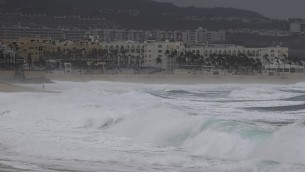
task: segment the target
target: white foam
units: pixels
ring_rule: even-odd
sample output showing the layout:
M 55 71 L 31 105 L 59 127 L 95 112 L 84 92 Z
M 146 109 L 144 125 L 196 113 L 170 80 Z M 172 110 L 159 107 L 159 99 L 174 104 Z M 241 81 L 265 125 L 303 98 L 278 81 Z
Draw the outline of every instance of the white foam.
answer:
M 300 95 L 301 93 L 282 92 L 281 89 L 291 89 L 300 90 L 302 84 L 285 86 L 277 85 L 198 85 L 190 86 L 168 85 L 155 85 L 124 83 L 117 83 L 96 81 L 87 83 L 65 82 L 59 82 L 45 86 L 44 88 L 61 92 L 56 94 L 34 93 L 0 93 L 0 152 L 15 161 L 17 157 L 11 156 L 12 152 L 26 161 L 27 157 L 31 157 L 36 161 L 42 161 L 60 159 L 68 164 L 75 160 L 85 161 L 89 164 L 97 161 L 129 165 L 134 164 L 131 168 L 135 170 L 143 166 L 147 167 L 148 172 L 154 166 L 158 166 L 165 171 L 176 171 L 181 168 L 188 172 L 193 166 L 196 170 L 221 171 L 262 171 L 260 162 L 273 161 L 280 164 L 266 166 L 271 170 L 295 169 L 300 168 L 298 164 L 305 165 L 304 128 L 298 125 L 284 126 L 277 126 L 267 123 L 257 122 L 262 121 L 271 122 L 293 120 L 298 120 L 304 118 L 304 112 L 295 113 L 289 112 L 270 112 L 248 111 L 243 107 L 294 105 L 302 103 L 291 101 L 283 101 L 279 99 Z M 199 96 L 194 100 L 193 96 L 173 95 L 170 99 L 154 96 L 152 92 L 164 93 L 171 90 L 183 90 L 191 93 L 218 92 L 226 92 L 219 97 Z M 39 87 L 36 85 L 27 85 L 31 87 Z M 252 100 L 247 102 L 235 100 Z

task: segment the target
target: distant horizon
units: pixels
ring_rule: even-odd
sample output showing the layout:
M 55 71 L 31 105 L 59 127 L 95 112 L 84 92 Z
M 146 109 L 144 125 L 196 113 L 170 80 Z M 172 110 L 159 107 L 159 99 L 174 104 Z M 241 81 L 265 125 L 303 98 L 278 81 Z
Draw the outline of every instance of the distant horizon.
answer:
M 266 17 L 273 18 L 283 19 L 294 18 L 301 18 L 305 19 L 305 0 L 294 0 L 290 1 L 284 0 L 255 0 L 257 1 L 251 0 L 154 0 L 160 2 L 170 2 L 178 6 L 185 7 L 190 6 L 211 8 L 216 7 L 224 7 L 228 8 L 228 7 L 240 9 L 244 10 L 248 10 L 259 13 Z

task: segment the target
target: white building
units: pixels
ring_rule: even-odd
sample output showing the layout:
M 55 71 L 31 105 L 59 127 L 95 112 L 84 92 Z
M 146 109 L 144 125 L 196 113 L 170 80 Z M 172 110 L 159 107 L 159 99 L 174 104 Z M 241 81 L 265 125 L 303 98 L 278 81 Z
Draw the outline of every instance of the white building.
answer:
M 208 43 L 216 42 L 220 42 L 225 41 L 225 39 L 226 35 L 224 31 L 209 31 L 200 27 L 194 31 L 186 31 L 182 33 L 182 38 L 184 43 L 185 42 L 191 44 L 201 43 L 205 43 L 210 42 Z
M 305 30 L 305 22 L 304 21 L 302 22 L 296 22 L 290 23 L 290 31 L 293 32 L 297 33 L 300 32 L 304 32 Z
M 159 68 L 163 69 L 174 68 L 174 59 L 170 58 L 169 54 L 173 52 L 180 53 L 185 51 L 185 47 L 183 42 L 158 41 L 150 40 L 151 41 L 140 42 L 128 41 L 106 42 L 102 42 L 98 44 L 102 49 L 106 49 L 110 52 L 114 50 L 117 54 L 118 58 L 127 58 L 125 61 L 128 61 L 128 65 L 140 60 L 139 65 L 143 67 L 148 67 Z M 124 60 L 122 59 L 118 60 L 120 61 Z
M 1 50 L 0 55 L 1 55 L 0 58 L 0 65 L 5 63 L 8 64 L 23 63 L 23 59 L 20 58 L 20 60 L 16 55 L 16 51 L 10 48 L 5 45 L 1 44 L 1 41 L 0 44 L 0 52 Z
M 250 57 L 254 58 L 258 58 L 262 61 L 263 65 L 264 65 L 275 62 L 275 61 L 283 59 L 288 58 L 288 48 L 286 47 L 280 47 L 278 46 L 274 47 L 254 48 L 250 48 L 242 46 L 238 46 L 230 44 L 210 44 L 212 45 L 196 46 L 187 47 L 185 51 L 190 51 L 194 53 L 197 53 L 205 57 L 209 57 L 210 55 L 217 54 L 236 55 L 240 54 L 244 54 Z
M 116 56 L 118 63 L 123 63 L 128 66 L 141 66 L 143 61 L 144 61 L 144 43 L 137 42 L 131 41 L 119 41 L 115 42 L 102 42 L 98 44 L 104 49 L 108 50 L 108 52 L 116 52 Z M 119 66 L 124 65 L 122 64 L 117 64 L 117 66 Z
M 144 49 L 144 61 L 143 66 L 146 67 L 159 67 L 163 69 L 167 69 L 172 68 L 174 67 L 173 60 L 169 56 L 170 53 L 174 51 L 177 53 L 183 52 L 185 51 L 185 47 L 183 42 L 171 42 L 167 41 L 159 42 L 151 41 L 147 41 L 143 44 L 145 44 Z
M 231 44 L 206 44 L 198 46 L 193 46 L 185 47 L 185 42 L 156 41 L 152 41 L 138 42 L 129 41 L 125 42 L 121 41 L 119 42 L 102 42 L 99 44 L 103 49 L 107 49 L 109 51 L 114 50 L 119 53 L 117 58 L 127 58 L 125 61 L 132 65 L 135 61 L 139 62 L 139 66 L 146 67 L 151 67 L 165 69 L 172 69 L 176 67 L 176 59 L 170 55 L 173 51 L 178 55 L 189 51 L 201 55 L 205 58 L 215 54 L 217 55 L 220 54 L 233 55 L 244 54 L 252 58 L 256 58 L 260 59 L 264 66 L 279 63 L 279 61 L 283 60 L 288 58 L 288 48 L 276 46 L 277 47 L 250 48 L 242 46 L 238 46 Z

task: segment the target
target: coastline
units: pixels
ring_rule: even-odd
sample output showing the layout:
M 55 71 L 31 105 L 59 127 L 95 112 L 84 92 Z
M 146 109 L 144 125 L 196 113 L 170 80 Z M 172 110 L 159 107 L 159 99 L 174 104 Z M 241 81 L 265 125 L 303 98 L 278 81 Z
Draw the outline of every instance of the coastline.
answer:
M 0 80 L 0 93 L 2 92 L 6 93 L 21 92 L 34 92 L 51 93 L 56 93 L 58 92 L 47 90 L 33 88 L 22 86 L 11 84 L 5 82 L 1 82 Z
M 285 74 L 285 76 L 249 75 L 138 75 L 134 74 L 128 75 L 121 74 L 115 75 L 85 75 L 54 73 L 36 72 L 41 77 L 49 79 L 52 81 L 60 81 L 83 82 L 97 81 L 120 82 L 132 83 L 155 84 L 167 84 L 184 85 L 207 84 L 293 84 L 303 82 L 305 82 L 305 75 L 301 74 Z M 26 86 L 13 83 L 6 82 L 5 80 L 1 81 L 0 79 L 0 92 L 37 92 L 52 93 L 56 93 L 55 91 L 26 87 Z M 19 84 L 23 84 L 22 82 Z
M 62 74 L 47 74 L 46 77 L 53 81 L 69 81 L 80 82 L 99 81 L 122 82 L 136 83 L 153 84 L 176 84 L 181 85 L 204 84 L 226 84 L 230 83 L 245 84 L 293 84 L 301 82 L 305 82 L 305 75 L 295 76 L 267 76 L 249 75 L 251 76 L 243 75 L 84 75 Z

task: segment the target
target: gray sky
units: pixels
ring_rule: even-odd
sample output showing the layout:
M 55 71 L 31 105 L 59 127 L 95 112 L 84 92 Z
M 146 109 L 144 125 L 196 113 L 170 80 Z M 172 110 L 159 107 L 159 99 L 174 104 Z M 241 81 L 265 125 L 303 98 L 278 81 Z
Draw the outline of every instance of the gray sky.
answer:
M 182 6 L 187 6 L 194 5 L 192 6 L 213 7 L 232 7 L 236 8 L 249 10 L 257 12 L 264 15 L 265 16 L 275 18 L 284 18 L 284 19 L 296 17 L 299 18 L 304 18 L 305 20 L 305 0 L 157 0 L 155 1 L 166 2 L 172 2 L 177 5 Z

